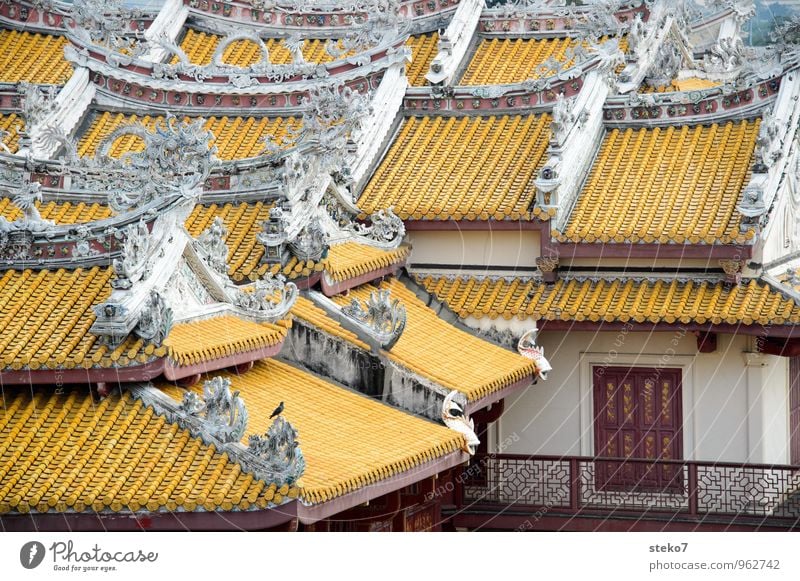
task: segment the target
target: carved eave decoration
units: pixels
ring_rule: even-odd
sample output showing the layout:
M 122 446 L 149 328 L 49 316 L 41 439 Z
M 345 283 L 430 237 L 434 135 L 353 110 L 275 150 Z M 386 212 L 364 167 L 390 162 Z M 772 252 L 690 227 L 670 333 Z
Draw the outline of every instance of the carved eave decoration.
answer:
M 376 290 L 364 302 L 354 299 L 349 304 L 342 307 L 321 293 L 314 291 L 308 293 L 309 298 L 316 304 L 322 308 L 343 327 L 355 333 L 361 339 L 372 347 L 373 352 L 390 351 L 399 339 L 406 325 L 406 314 L 405 307 L 396 299 L 392 299 L 388 290 Z
M 369 6 L 372 18 L 353 23 L 326 46 L 334 61 L 324 64 L 306 63 L 302 53 L 303 39 L 296 35 L 286 40 L 294 60 L 289 64 L 273 63 L 263 39 L 251 28 L 220 23 L 208 28 L 224 36 L 217 47 L 209 65 L 192 64 L 177 42 L 163 34 L 155 34 L 151 39 L 137 38 L 132 41 L 116 32 L 119 27 L 116 21 L 108 22 L 110 16 L 100 20 L 88 18 L 76 19 L 76 28 L 67 34 L 73 44 L 65 49 L 66 58 L 78 66 L 84 66 L 97 73 L 129 83 L 170 92 L 207 93 L 211 85 L 228 94 L 261 94 L 306 91 L 319 80 L 333 75 L 350 82 L 408 59 L 408 51 L 404 44 L 407 26 L 398 15 L 396 0 L 369 0 L 362 3 Z M 227 46 L 242 40 L 253 42 L 260 48 L 261 59 L 247 68 L 225 63 L 222 57 Z M 145 57 L 153 51 L 178 56 L 178 63 L 153 62 Z
M 442 406 L 441 415 L 442 422 L 449 428 L 463 435 L 463 451 L 474 456 L 480 441 L 475 432 L 474 421 L 465 414 L 466 403 L 466 397 L 458 391 L 452 391 L 445 396 Z
M 761 231 L 769 218 L 779 191 L 787 189 L 782 187 L 789 174 L 797 172 L 796 163 L 797 155 L 795 150 L 797 146 L 798 132 L 797 126 L 800 121 L 800 80 L 797 70 L 786 74 L 782 81 L 780 92 L 773 107 L 764 110 L 757 138 L 751 177 L 745 188 L 737 209 L 742 216 L 740 228 L 742 232 L 750 230 Z
M 250 435 L 247 446 L 240 443 L 246 432 L 249 417 L 245 403 L 238 391 L 231 391 L 231 379 L 219 376 L 205 382 L 202 396 L 192 391 L 185 392 L 182 400 L 177 402 L 160 390 L 150 385 L 138 385 L 131 388 L 131 394 L 169 421 L 185 429 L 208 445 L 214 445 L 218 451 L 227 453 L 232 460 L 240 464 L 243 471 L 252 474 L 255 478 L 280 487 L 285 484 L 290 486 L 299 485 L 306 466 L 297 432 L 283 416 L 276 417 L 264 434 Z
M 127 234 L 125 249 L 132 249 L 114 262 L 116 277 L 112 282 L 114 289 L 110 297 L 94 309 L 97 317 L 90 331 L 112 344 L 118 344 L 132 332 L 156 345 L 160 345 L 168 335 L 172 324 L 228 314 L 258 323 L 274 323 L 286 318 L 298 295 L 297 287 L 280 276 L 269 275 L 247 288 L 238 287 L 227 275 L 227 263 L 220 261 L 227 248 L 220 236 L 219 224 L 213 224 L 196 240 L 192 239 L 181 222 L 177 222 L 166 216 L 158 219 L 150 236 L 137 227 Z M 130 271 L 137 274 L 135 281 L 125 277 Z

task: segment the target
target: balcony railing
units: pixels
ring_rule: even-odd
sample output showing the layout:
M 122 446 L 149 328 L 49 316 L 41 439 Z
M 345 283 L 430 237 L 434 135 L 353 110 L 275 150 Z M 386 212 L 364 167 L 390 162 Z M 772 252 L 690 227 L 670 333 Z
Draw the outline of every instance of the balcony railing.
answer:
M 663 513 L 701 518 L 712 516 L 799 520 L 800 516 L 800 466 L 747 464 L 662 460 L 512 455 L 477 455 L 458 480 L 456 499 L 462 509 L 496 507 L 575 512 Z

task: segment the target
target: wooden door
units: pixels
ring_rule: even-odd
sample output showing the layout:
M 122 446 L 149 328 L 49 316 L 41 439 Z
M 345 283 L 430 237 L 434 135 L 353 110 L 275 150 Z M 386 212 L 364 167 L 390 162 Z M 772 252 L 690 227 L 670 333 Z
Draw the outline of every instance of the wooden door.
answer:
M 643 459 L 682 460 L 682 430 L 681 371 L 676 369 L 597 367 L 593 371 L 595 456 L 601 457 Z M 599 488 L 634 489 L 650 490 L 682 487 L 681 469 L 673 465 L 656 465 L 646 462 L 596 462 L 596 484 Z
M 789 435 L 790 457 L 790 464 L 795 465 L 800 465 L 800 357 L 792 357 L 789 361 Z

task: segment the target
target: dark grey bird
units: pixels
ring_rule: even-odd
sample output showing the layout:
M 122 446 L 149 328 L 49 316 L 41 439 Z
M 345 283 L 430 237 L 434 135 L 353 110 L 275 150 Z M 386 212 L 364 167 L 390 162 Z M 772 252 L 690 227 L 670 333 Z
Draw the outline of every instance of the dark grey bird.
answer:
M 284 403 L 282 400 L 279 405 L 272 413 L 269 418 L 270 419 L 271 419 L 280 415 L 284 410 Z

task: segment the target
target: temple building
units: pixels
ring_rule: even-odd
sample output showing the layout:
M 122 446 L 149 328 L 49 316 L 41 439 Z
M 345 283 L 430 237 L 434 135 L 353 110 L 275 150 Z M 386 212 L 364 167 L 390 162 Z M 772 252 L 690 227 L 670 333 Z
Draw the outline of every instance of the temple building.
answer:
M 10 0 L 0 4 L 0 371 L 0 527 L 4 530 L 261 530 L 292 531 L 583 530 L 785 530 L 800 526 L 800 325 L 800 20 L 785 23 L 769 47 L 746 47 L 741 32 L 754 7 L 746 0 L 606 0 L 586 5 L 539 0 L 360 0 L 166 0 L 156 12 L 128 8 L 122 0 Z

